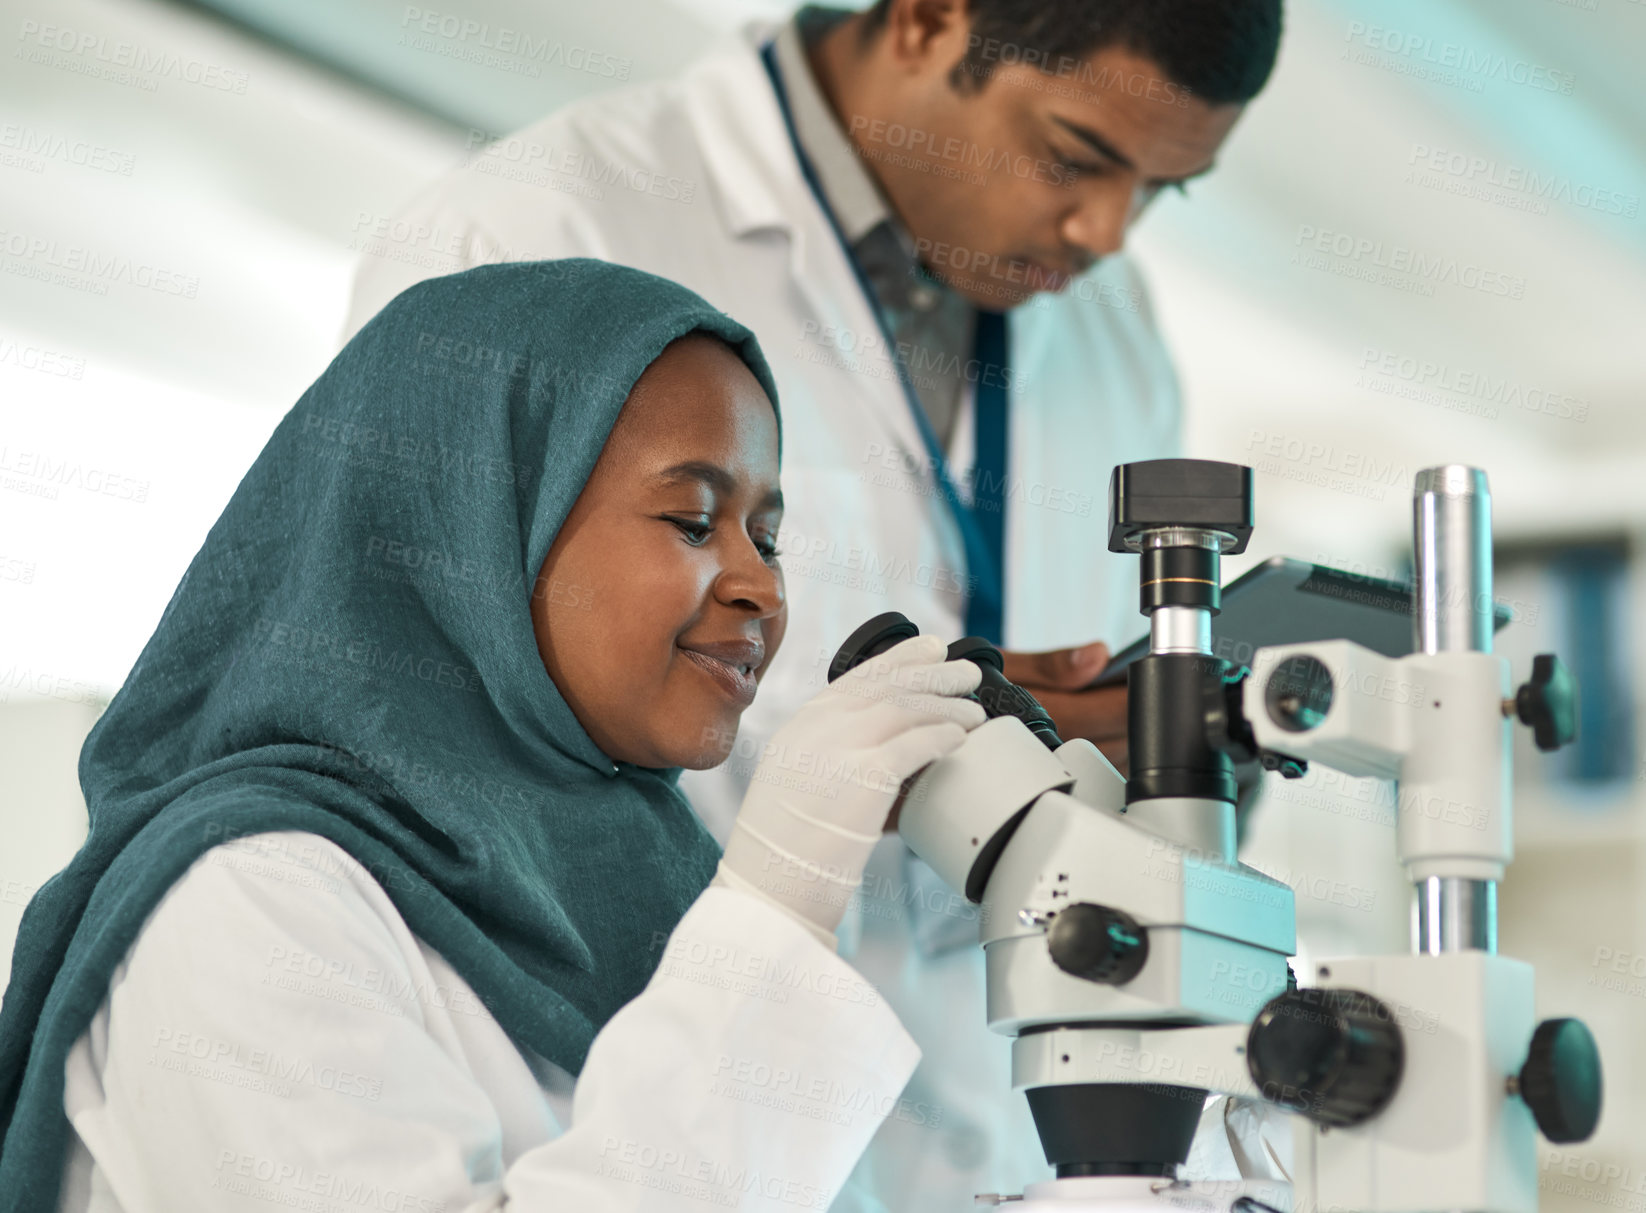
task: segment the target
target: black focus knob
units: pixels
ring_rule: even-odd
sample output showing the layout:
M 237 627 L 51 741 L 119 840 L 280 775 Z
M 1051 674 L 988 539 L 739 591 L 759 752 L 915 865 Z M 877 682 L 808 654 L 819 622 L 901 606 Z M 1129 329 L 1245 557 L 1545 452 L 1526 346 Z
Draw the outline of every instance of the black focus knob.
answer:
M 1148 957 L 1147 933 L 1133 918 L 1122 911 L 1103 906 L 1082 902 L 1069 905 L 1056 914 L 1047 929 L 1047 945 L 1054 963 L 1073 976 L 1105 984 L 1120 985 L 1130 981 L 1141 971 Z
M 1598 1049 L 1592 1034 L 1582 1022 L 1572 1017 L 1545 1020 L 1535 1029 L 1527 1059 L 1518 1075 L 1517 1090 L 1532 1112 L 1540 1130 L 1550 1142 L 1559 1144 L 1580 1142 L 1589 1138 L 1597 1126 L 1602 1106 L 1602 1073 Z
M 1364 992 L 1348 989 L 1291 989 L 1268 1002 L 1254 1020 L 1247 1037 L 1247 1061 L 1251 1076 L 1265 1098 L 1328 1128 L 1358 1125 L 1383 1110 L 1398 1088 L 1403 1070 L 1404 1048 L 1399 1029 L 1386 1005 Z
M 1535 743 L 1540 750 L 1553 751 L 1575 740 L 1578 724 L 1577 682 L 1554 654 L 1541 654 L 1534 657 L 1532 673 L 1528 682 L 1519 687 L 1514 702 L 1516 715 L 1521 722 L 1532 728 Z

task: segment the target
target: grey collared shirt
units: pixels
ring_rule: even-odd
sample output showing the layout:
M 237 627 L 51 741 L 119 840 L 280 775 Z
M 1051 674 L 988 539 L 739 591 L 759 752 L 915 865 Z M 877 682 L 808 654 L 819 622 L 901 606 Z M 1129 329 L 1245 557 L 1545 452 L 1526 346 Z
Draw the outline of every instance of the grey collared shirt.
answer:
M 938 439 L 939 448 L 946 453 L 963 396 L 966 366 L 972 355 L 977 309 L 922 271 L 912 239 L 894 212 L 819 87 L 804 48 L 850 12 L 807 5 L 782 27 L 775 40 L 774 50 L 799 142 L 813 166 L 821 188 L 875 295 L 873 300 L 899 348 L 904 371 Z

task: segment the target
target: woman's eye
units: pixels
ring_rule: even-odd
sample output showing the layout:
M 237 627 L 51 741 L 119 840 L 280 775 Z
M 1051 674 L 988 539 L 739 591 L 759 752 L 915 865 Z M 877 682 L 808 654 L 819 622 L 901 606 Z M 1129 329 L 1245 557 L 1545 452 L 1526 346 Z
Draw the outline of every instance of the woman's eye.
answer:
M 711 533 L 711 527 L 707 524 L 694 519 L 686 519 L 674 517 L 670 517 L 666 519 L 683 533 L 693 546 L 699 546 L 705 542 Z
M 777 563 L 779 555 L 778 545 L 774 542 L 763 542 L 756 545 L 764 561 L 768 564 L 773 564 Z

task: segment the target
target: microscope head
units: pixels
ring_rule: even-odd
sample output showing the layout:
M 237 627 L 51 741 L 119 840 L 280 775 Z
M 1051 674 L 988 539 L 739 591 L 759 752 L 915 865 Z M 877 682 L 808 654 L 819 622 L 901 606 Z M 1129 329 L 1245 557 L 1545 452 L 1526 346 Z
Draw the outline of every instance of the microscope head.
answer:
M 1222 814 L 1218 805 L 1232 806 L 1237 796 L 1232 761 L 1208 737 L 1205 719 L 1209 704 L 1215 706 L 1227 666 L 1212 656 L 1211 617 L 1221 610 L 1221 554 L 1244 552 L 1253 529 L 1252 469 L 1241 465 L 1189 459 L 1165 459 L 1116 466 L 1110 481 L 1109 550 L 1140 555 L 1139 610 L 1150 619 L 1150 654 L 1132 665 L 1128 678 L 1128 742 L 1131 759 L 1126 798 L 1129 807 L 1147 802 L 1174 802 L 1173 812 L 1192 812 L 1188 802 L 1205 802 L 1208 813 Z
M 1086 740 L 1063 743 L 1034 697 L 1004 678 L 997 649 L 971 637 L 951 645 L 949 657 L 973 660 L 984 672 L 977 696 L 990 717 L 955 754 L 934 764 L 914 780 L 899 828 L 905 840 L 943 879 L 981 905 L 991 1028 L 1014 1038 L 1014 1084 L 1024 1091 L 1049 1161 L 1061 1176 L 1172 1176 L 1187 1154 L 1207 1093 L 1188 1072 L 1178 1081 L 1148 1081 L 1114 1069 L 1140 1032 L 1194 1025 L 1243 1023 L 1286 984 L 1286 958 L 1295 947 L 1291 889 L 1234 865 L 1232 763 L 1206 742 L 1205 685 L 1222 685 L 1205 636 L 1219 603 L 1218 557 L 1244 548 L 1252 530 L 1251 469 L 1192 460 L 1165 460 L 1117 467 L 1111 489 L 1110 547 L 1141 555 L 1142 611 L 1167 632 L 1131 670 L 1129 721 L 1133 779 L 1126 782 Z M 911 621 L 890 613 L 865 622 L 843 645 L 830 669 L 830 678 L 917 632 Z
M 1177 529 L 1215 531 L 1226 535 L 1229 546 L 1222 549 L 1233 554 L 1243 551 L 1253 528 L 1252 470 L 1240 465 L 1189 459 L 1160 459 L 1116 466 L 1110 478 L 1110 552 L 1138 552 L 1143 536 L 1156 531 Z

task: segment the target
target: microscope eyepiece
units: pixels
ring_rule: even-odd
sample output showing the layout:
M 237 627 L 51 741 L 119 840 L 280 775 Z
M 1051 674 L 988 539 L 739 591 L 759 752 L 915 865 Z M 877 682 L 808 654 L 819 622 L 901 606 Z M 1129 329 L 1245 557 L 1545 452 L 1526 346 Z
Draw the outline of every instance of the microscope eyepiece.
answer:
M 970 698 L 982 705 L 988 717 L 1015 716 L 1049 749 L 1055 750 L 1063 744 L 1048 713 L 1030 692 L 1006 678 L 1003 672 L 1004 659 L 998 648 L 984 638 L 972 636 L 955 641 L 948 647 L 948 660 L 970 660 L 982 670 L 982 682 Z M 831 682 L 859 664 L 920 633 L 916 625 L 900 612 L 888 612 L 872 618 L 855 630 L 838 651 L 830 665 L 828 677 Z
M 1007 679 L 1003 673 L 1004 661 L 1002 654 L 993 644 L 979 637 L 966 637 L 949 645 L 948 656 L 949 660 L 970 660 L 982 669 L 982 681 L 973 696 L 984 708 L 990 718 L 1009 715 L 1018 718 L 1047 748 L 1056 751 L 1063 743 L 1049 714 L 1030 692 Z
M 847 672 L 871 658 L 885 652 L 904 640 L 919 635 L 919 628 L 900 612 L 887 612 L 871 618 L 852 632 L 837 652 L 829 667 L 827 681 L 832 682 Z

